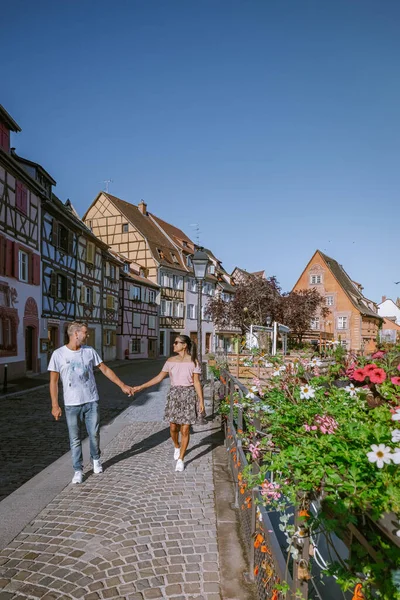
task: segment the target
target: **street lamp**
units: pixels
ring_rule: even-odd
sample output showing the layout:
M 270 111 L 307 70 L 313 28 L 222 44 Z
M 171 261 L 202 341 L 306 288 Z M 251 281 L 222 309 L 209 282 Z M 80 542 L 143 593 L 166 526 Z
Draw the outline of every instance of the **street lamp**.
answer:
M 198 344 L 198 359 L 200 367 L 202 368 L 202 283 L 205 278 L 209 261 L 208 256 L 201 247 L 193 254 L 192 261 L 194 271 L 194 275 L 197 282 L 198 302 L 197 328 Z

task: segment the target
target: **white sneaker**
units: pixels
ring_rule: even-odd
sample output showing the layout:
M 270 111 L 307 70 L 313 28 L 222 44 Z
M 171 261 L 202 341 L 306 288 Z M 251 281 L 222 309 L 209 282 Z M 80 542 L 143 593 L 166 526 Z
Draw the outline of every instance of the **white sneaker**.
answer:
M 178 460 L 180 456 L 180 449 L 179 447 L 174 449 L 174 460 Z
M 93 459 L 93 470 L 94 474 L 99 474 L 103 472 L 103 468 L 100 459 Z
M 74 475 L 72 479 L 72 484 L 81 484 L 83 480 L 83 472 L 81 471 L 75 471 Z
M 177 461 L 175 471 L 180 472 L 182 472 L 184 469 L 184 461 L 179 458 Z

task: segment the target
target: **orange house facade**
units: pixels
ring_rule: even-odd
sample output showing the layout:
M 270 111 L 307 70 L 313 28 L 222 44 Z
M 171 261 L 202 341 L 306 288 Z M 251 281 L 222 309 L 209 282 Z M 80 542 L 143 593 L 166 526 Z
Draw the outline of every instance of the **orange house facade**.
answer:
M 297 291 L 315 288 L 325 299 L 326 306 L 329 310 L 328 316 L 324 317 L 317 315 L 310 324 L 310 330 L 304 339 L 321 338 L 339 340 L 349 351 L 361 354 L 368 354 L 376 349 L 376 342 L 382 322 L 381 318 L 377 312 L 377 305 L 362 294 L 362 286 L 351 279 L 343 267 L 335 260 L 317 250 L 309 262 L 292 290 Z

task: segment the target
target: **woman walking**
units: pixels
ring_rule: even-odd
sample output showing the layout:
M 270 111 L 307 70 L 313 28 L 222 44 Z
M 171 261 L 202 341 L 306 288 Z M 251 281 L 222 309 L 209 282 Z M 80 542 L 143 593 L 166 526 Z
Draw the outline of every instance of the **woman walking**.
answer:
M 170 422 L 170 434 L 175 447 L 174 458 L 177 462 L 175 470 L 179 472 L 184 471 L 184 459 L 190 436 L 190 425 L 196 422 L 197 415 L 196 406 L 198 396 L 200 413 L 204 413 L 204 405 L 203 394 L 200 380 L 201 368 L 197 360 L 196 344 L 186 335 L 178 335 L 174 342 L 174 352 L 178 355 L 168 359 L 164 365 L 161 372 L 156 377 L 141 385 L 132 388 L 132 392 L 135 393 L 159 383 L 169 374 L 172 385 L 168 394 L 165 411 L 165 419 Z M 179 433 L 181 438 L 179 443 Z

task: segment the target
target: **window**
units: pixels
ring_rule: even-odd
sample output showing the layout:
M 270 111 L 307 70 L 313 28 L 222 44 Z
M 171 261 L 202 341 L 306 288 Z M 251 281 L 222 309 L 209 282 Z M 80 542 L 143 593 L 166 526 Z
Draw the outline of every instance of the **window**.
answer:
M 130 267 L 129 263 L 124 263 L 123 267 L 123 271 L 126 273 L 129 273 L 130 271 Z
M 115 297 L 112 295 L 107 295 L 106 298 L 106 308 L 109 310 L 114 310 L 115 308 Z
M 116 333 L 114 330 L 106 329 L 103 333 L 103 341 L 105 346 L 115 346 L 116 344 Z
M 132 321 L 134 329 L 135 328 L 140 328 L 141 324 L 141 317 L 140 313 L 135 313 L 134 311 L 133 316 L 133 321 Z
M 339 316 L 338 318 L 337 327 L 338 331 L 339 329 L 342 330 L 347 329 L 348 325 L 348 320 L 347 316 Z
M 214 288 L 212 284 L 206 282 L 204 283 L 203 284 L 202 293 L 206 295 L 213 296 L 214 294 Z
M 186 258 L 186 264 L 189 268 L 190 267 L 193 265 L 192 258 L 189 254 Z
M 172 316 L 176 317 L 177 318 L 183 318 L 184 314 L 184 305 L 182 302 L 178 302 L 174 301 L 173 303 L 172 301 L 172 308 L 173 312 Z
M 58 274 L 57 277 L 57 298 L 66 300 L 67 298 L 67 279 L 64 275 Z
M 167 273 L 162 273 L 161 276 L 161 283 L 163 287 L 167 287 L 172 288 L 173 286 L 173 277 Z
M 95 251 L 95 247 L 93 243 L 89 242 L 87 242 L 86 251 L 86 262 L 90 264 L 93 264 L 94 262 Z
M 164 254 L 162 250 L 158 248 L 157 247 L 157 252 L 160 259 L 163 260 L 164 260 L 165 256 L 164 258 Z
M 28 263 L 29 257 L 27 253 L 21 250 L 20 249 L 18 254 L 19 268 L 19 280 L 23 282 L 28 282 Z
M 320 319 L 317 317 L 312 319 L 311 318 L 311 322 L 310 326 L 312 330 L 319 330 L 320 328 Z
M 23 213 L 27 215 L 27 207 L 28 191 L 25 185 L 18 181 L 16 181 L 15 196 L 15 205 L 18 210 Z
M 232 300 L 232 296 L 229 293 L 223 292 L 221 294 L 221 299 L 226 302 L 228 302 Z
M 110 280 L 116 280 L 116 266 L 114 264 L 110 264 L 110 277 L 109 275 Z
M 170 301 L 162 300 L 161 303 L 161 309 L 160 314 L 163 316 L 172 316 L 172 302 Z
M 156 303 L 156 291 L 151 289 L 149 289 L 148 292 L 148 303 Z
M 178 290 L 182 290 L 183 288 L 183 277 L 178 275 L 174 275 L 173 278 L 173 288 Z
M 193 304 L 188 304 L 187 307 L 187 318 L 190 319 L 196 319 L 196 306 Z
M 86 287 L 85 285 L 85 292 L 84 296 L 85 304 L 89 305 L 90 307 L 93 303 L 93 289 L 90 287 Z
M 149 329 L 155 329 L 156 327 L 156 317 L 153 315 L 149 315 L 148 321 L 148 325 Z
M 214 275 L 215 273 L 215 265 L 210 265 L 208 268 L 208 270 L 209 274 L 210 274 Z
M 179 263 L 179 261 L 175 254 L 173 253 L 171 253 L 171 255 L 173 262 L 178 263 Z
M 189 291 L 195 293 L 197 290 L 197 283 L 195 279 L 191 278 L 189 280 L 188 287 Z
M 202 320 L 206 321 L 210 321 L 210 315 L 209 317 L 206 313 L 207 308 L 206 306 L 202 306 Z
M 69 244 L 69 232 L 67 228 L 62 225 L 59 225 L 58 240 L 58 244 L 60 248 L 66 252 L 68 252 Z
M 129 229 L 129 227 L 128 223 L 123 223 L 122 226 L 122 233 L 128 233 Z
M 321 284 L 322 280 L 322 276 L 320 275 L 311 275 L 310 278 L 310 283 L 313 284 Z
M 326 305 L 329 306 L 333 306 L 334 302 L 334 297 L 331 295 L 327 296 L 326 297 Z
M 140 353 L 141 351 L 141 342 L 140 338 L 136 338 L 131 340 L 131 353 L 136 354 Z
M 131 300 L 140 301 L 141 295 L 141 288 L 138 286 L 132 285 L 130 288 L 130 298 Z

